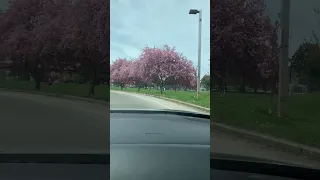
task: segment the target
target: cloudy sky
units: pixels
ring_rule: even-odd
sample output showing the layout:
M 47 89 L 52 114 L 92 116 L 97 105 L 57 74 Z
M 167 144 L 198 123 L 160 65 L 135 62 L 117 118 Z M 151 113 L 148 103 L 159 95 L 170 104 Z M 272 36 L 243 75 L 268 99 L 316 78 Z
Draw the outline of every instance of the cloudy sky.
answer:
M 177 51 L 184 55 L 193 62 L 195 68 L 197 66 L 198 36 L 198 15 L 189 15 L 188 13 L 190 8 L 197 9 L 202 9 L 203 13 L 202 14 L 203 19 L 202 26 L 202 45 L 201 76 L 202 76 L 210 71 L 209 63 L 210 51 L 210 9 L 209 0 L 111 0 L 110 9 L 110 34 L 111 38 L 110 43 L 110 56 L 112 61 L 120 57 L 129 59 L 138 57 L 145 45 L 160 47 L 167 43 L 170 46 L 175 46 Z
M 314 9 L 316 8 L 320 8 L 320 0 L 304 0 L 306 1 L 298 0 L 291 0 L 290 15 L 290 31 L 289 52 L 289 56 L 292 56 L 298 47 L 300 43 L 302 43 L 304 39 L 308 39 L 312 38 L 312 30 L 320 37 L 320 16 L 315 14 Z M 267 9 L 267 13 L 272 20 L 278 19 L 278 13 L 280 13 L 281 5 L 281 0 L 265 0 L 266 7 Z

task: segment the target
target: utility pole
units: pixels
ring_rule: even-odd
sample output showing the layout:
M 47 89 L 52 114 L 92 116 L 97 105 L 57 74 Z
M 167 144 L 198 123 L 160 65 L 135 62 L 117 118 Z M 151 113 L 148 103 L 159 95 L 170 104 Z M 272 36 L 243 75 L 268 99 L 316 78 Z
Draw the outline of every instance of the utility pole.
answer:
M 190 9 L 189 14 L 199 14 L 198 31 L 198 58 L 197 81 L 197 99 L 199 99 L 200 93 L 200 84 L 201 78 L 200 80 L 201 71 L 200 73 L 201 67 L 201 31 L 202 27 L 201 29 L 202 21 L 202 10 Z
M 282 0 L 282 3 L 280 17 L 281 17 L 280 22 L 280 45 L 279 66 L 279 84 L 278 89 L 279 87 L 278 98 L 278 117 L 284 117 L 286 114 L 286 105 L 288 96 L 289 86 L 289 81 L 288 62 L 288 58 L 289 52 L 288 48 L 289 44 L 289 32 L 290 10 L 290 0 Z
M 201 68 L 201 32 L 202 16 L 202 12 L 203 11 L 199 10 L 199 20 L 198 27 L 199 25 L 198 30 L 198 77 L 199 75 L 198 80 L 198 93 L 197 98 L 199 99 L 200 94 L 200 90 L 201 72 L 200 74 Z

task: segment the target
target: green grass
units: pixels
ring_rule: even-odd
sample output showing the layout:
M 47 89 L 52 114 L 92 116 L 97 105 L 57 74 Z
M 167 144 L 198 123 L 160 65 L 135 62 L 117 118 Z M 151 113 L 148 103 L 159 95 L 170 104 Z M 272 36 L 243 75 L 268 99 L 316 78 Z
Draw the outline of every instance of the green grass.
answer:
M 197 105 L 208 108 L 210 107 L 210 95 L 209 91 L 207 92 L 201 92 L 199 100 L 197 100 L 195 96 L 196 94 L 195 92 L 187 91 L 174 91 L 168 90 L 164 91 L 162 95 L 160 94 L 160 90 L 152 90 L 140 89 L 140 91 L 139 92 L 137 88 L 125 88 L 127 89 L 123 89 L 123 91 L 134 92 L 140 93 L 153 95 L 158 96 L 166 97 L 167 98 L 174 99 L 189 103 Z M 120 88 L 116 87 L 111 87 L 111 90 L 120 90 Z
M 219 92 L 212 93 L 213 99 L 211 109 L 211 115 L 216 119 L 214 120 L 225 124 L 250 130 L 293 141 L 299 143 L 315 147 L 320 148 L 320 92 L 311 93 L 306 95 L 296 95 L 292 96 L 288 99 L 287 114 L 287 118 L 279 119 L 276 114 L 277 108 L 277 97 L 274 97 L 273 104 L 273 113 L 269 115 L 268 110 L 270 106 L 270 95 L 252 94 L 229 93 L 225 96 L 221 98 Z
M 84 84 L 54 83 L 50 89 L 48 83 L 41 83 L 41 85 L 40 92 L 53 93 L 83 97 L 88 97 L 89 90 L 90 86 L 89 84 Z M 5 88 L 21 90 L 26 90 L 35 91 L 35 87 L 34 82 L 27 81 L 5 80 L 0 82 L 0 88 Z M 95 87 L 95 95 L 93 98 L 107 101 L 111 101 L 110 100 L 109 86 L 105 85 L 99 85 Z

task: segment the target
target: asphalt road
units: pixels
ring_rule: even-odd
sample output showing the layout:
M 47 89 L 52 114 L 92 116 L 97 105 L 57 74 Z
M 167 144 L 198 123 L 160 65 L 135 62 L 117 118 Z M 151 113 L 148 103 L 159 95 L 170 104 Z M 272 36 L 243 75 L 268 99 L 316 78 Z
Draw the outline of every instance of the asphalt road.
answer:
M 149 110 L 147 109 L 166 110 L 178 110 L 185 111 L 198 112 L 206 114 L 210 114 L 207 112 L 199 111 L 198 109 L 192 108 L 176 103 L 162 99 L 157 98 L 133 93 L 122 92 L 118 91 L 111 91 L 110 94 L 110 108 L 113 109 L 142 109 Z
M 82 101 L 75 101 L 59 98 L 50 97 L 41 95 L 29 94 L 12 92 L 0 91 L 0 152 L 7 152 L 44 153 L 48 152 L 63 153 L 71 153 L 102 152 L 109 151 L 109 108 L 105 105 L 95 104 Z
M 320 168 L 320 162 L 314 161 L 304 157 L 286 152 L 284 152 L 280 149 L 269 147 L 263 144 L 259 144 L 255 142 L 251 142 L 245 139 L 237 137 L 227 134 L 220 132 L 211 132 L 211 152 L 222 153 L 226 153 L 238 155 L 255 157 L 268 159 L 269 160 L 281 161 L 300 165 L 318 167 Z M 164 109 L 185 110 L 187 111 L 200 112 L 196 109 L 190 108 L 185 106 L 164 100 L 148 96 L 141 95 L 129 93 L 124 92 L 112 91 L 110 97 L 111 109 Z
M 95 152 L 108 151 L 109 147 L 109 109 L 173 109 L 197 111 L 197 110 L 167 101 L 140 95 L 111 92 L 111 103 L 110 108 L 106 105 L 96 104 L 83 101 L 77 101 L 45 96 L 30 94 L 12 92 L 0 91 L 0 152 L 27 152 L 39 153 L 52 152 Z M 287 153 L 280 150 L 268 147 L 262 144 L 253 143 L 246 140 L 218 132 L 211 132 L 211 151 L 214 152 L 236 154 L 240 155 L 251 156 L 303 165 L 320 167 L 320 163 L 301 156 Z

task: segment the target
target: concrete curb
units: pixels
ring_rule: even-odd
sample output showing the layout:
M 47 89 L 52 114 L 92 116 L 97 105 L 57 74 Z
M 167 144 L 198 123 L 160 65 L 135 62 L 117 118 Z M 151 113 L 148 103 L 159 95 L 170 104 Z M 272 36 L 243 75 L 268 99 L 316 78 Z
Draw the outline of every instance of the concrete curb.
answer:
M 200 106 L 189 103 L 184 102 L 179 100 L 172 99 L 164 97 L 147 94 L 134 92 L 123 91 L 117 90 L 111 90 L 109 91 L 122 92 L 137 94 L 153 97 L 154 97 L 166 100 L 180 104 L 188 106 L 192 108 L 194 108 L 205 112 L 209 112 L 210 114 L 210 110 L 211 109 L 207 108 Z
M 0 88 L 0 92 L 1 90 L 3 91 L 20 92 L 25 93 L 41 95 L 52 97 L 57 97 L 67 99 L 73 100 L 84 101 L 92 103 L 96 103 L 104 105 L 109 105 L 111 104 L 107 101 L 97 99 L 93 99 L 81 97 L 74 96 L 61 94 L 55 93 L 50 93 L 40 92 L 24 90 L 11 89 L 5 88 Z
M 253 132 L 248 131 L 243 129 L 236 128 L 226 125 L 220 123 L 214 122 L 211 121 L 211 128 L 210 126 L 211 131 L 220 132 L 228 134 L 251 141 L 255 142 L 256 143 L 265 145 L 274 149 L 294 154 L 298 156 L 302 156 L 308 159 L 310 159 L 320 161 L 320 149 L 315 148 L 300 144 L 292 142 L 286 140 L 265 135 Z

